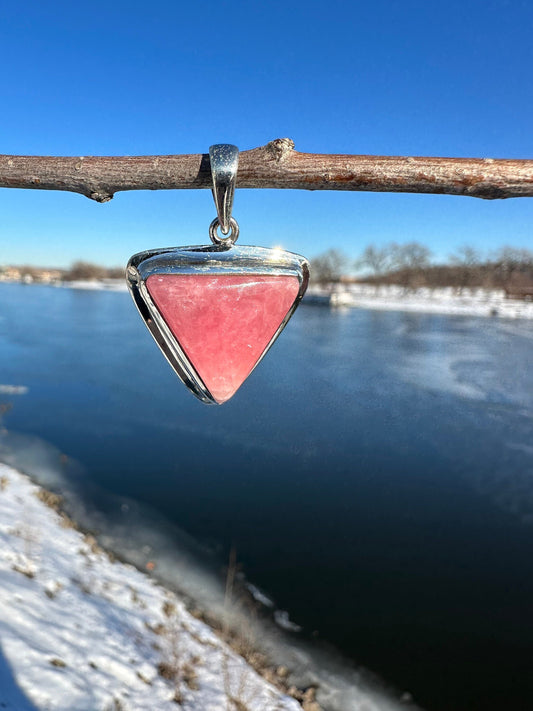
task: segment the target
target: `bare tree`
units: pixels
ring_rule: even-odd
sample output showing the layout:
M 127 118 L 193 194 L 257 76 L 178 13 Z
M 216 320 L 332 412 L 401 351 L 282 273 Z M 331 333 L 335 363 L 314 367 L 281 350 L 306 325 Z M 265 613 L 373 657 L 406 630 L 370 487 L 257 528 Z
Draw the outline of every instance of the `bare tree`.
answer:
M 107 275 L 107 268 L 91 263 L 83 261 L 75 261 L 64 275 L 65 280 L 69 281 L 82 280 L 93 280 L 105 278 Z
M 327 251 L 311 260 L 311 268 L 310 272 L 311 278 L 314 282 L 324 286 L 328 286 L 333 289 L 334 285 L 339 282 L 344 270 L 349 266 L 350 262 L 344 253 L 336 249 L 331 249 Z
M 431 251 L 426 246 L 414 241 L 406 244 L 391 244 L 391 257 L 393 266 L 397 274 L 399 283 L 403 286 L 405 290 L 411 289 L 424 283 L 424 270 L 429 267 L 431 258 Z
M 466 245 L 458 248 L 450 257 L 451 264 L 457 267 L 456 278 L 457 280 L 458 292 L 462 293 L 463 289 L 479 281 L 480 277 L 481 256 L 479 250 Z
M 533 251 L 525 248 L 517 248 L 510 246 L 504 246 L 497 251 L 495 259 L 495 266 L 496 278 L 506 288 L 512 285 L 522 285 L 530 282 L 533 275 Z
M 393 245 L 389 244 L 380 248 L 372 245 L 367 246 L 360 257 L 356 260 L 354 265 L 356 269 L 367 269 L 371 272 L 372 280 L 374 281 L 376 293 L 379 291 L 379 287 L 382 276 L 391 270 L 393 263 L 392 257 L 393 253 Z
M 388 271 L 392 267 L 391 256 L 391 249 L 390 245 L 379 248 L 369 244 L 365 249 L 360 257 L 356 260 L 355 264 L 356 268 L 368 268 L 376 279 Z

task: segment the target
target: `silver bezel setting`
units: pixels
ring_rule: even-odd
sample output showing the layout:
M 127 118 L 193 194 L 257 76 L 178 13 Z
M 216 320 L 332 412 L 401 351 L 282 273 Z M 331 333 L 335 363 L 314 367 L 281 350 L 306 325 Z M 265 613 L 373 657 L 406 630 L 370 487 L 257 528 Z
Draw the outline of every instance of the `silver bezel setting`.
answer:
M 126 270 L 127 283 L 135 305 L 158 346 L 180 379 L 195 396 L 206 404 L 218 404 L 190 362 L 180 344 L 171 331 L 151 298 L 146 285 L 148 277 L 159 274 L 240 274 L 280 276 L 297 276 L 299 284 L 298 294 L 290 309 L 254 367 L 259 363 L 277 338 L 291 317 L 306 291 L 309 278 L 309 264 L 304 257 L 276 248 L 266 248 L 245 246 L 209 245 L 205 246 L 190 246 L 150 250 L 133 255 L 129 261 Z

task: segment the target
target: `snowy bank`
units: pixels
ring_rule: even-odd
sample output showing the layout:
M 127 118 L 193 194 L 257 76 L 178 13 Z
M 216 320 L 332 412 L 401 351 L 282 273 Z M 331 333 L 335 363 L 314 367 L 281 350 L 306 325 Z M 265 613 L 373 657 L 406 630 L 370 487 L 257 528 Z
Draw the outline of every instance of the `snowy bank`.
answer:
M 191 615 L 174 595 L 131 566 L 115 562 L 98 547 L 94 539 L 75 530 L 67 517 L 49 507 L 58 498 L 35 485 L 24 475 L 0 463 L 0 684 L 0 708 L 15 710 L 121 711 L 181 709 L 211 711 L 235 708 L 262 711 L 298 711 L 302 706 L 259 675 L 203 622 Z M 304 707 L 316 710 L 310 689 Z
M 82 280 L 59 282 L 54 285 L 61 288 L 67 288 L 83 290 L 98 291 L 104 291 L 127 292 L 127 285 L 125 279 L 101 279 L 97 280 Z
M 39 566 L 32 581 L 40 580 L 42 560 L 52 555 L 47 580 L 65 579 L 87 590 L 85 579 L 105 580 L 108 573 L 102 574 L 90 553 L 98 552 L 94 538 L 79 537 L 66 553 L 61 549 L 53 553 L 48 541 L 54 542 L 64 531 L 57 523 L 57 513 L 45 508 L 43 516 L 56 518 L 56 529 L 41 535 L 39 519 L 23 512 L 28 509 L 23 500 L 28 499 L 33 507 L 39 504 L 35 492 L 53 505 L 55 496 L 32 485 L 20 491 L 16 503 L 8 492 L 16 492 L 20 476 L 16 471 L 24 471 L 41 486 L 62 493 L 61 509 L 67 511 L 85 530 L 98 531 L 98 543 L 135 566 L 136 571 L 150 570 L 150 575 L 158 581 L 157 590 L 172 589 L 188 607 L 180 603 L 179 610 L 192 610 L 194 620 L 203 619 L 210 634 L 230 624 L 236 633 L 231 643 L 266 679 L 275 681 L 301 701 L 305 711 L 362 711 L 416 711 L 420 708 L 410 701 L 410 694 L 388 688 L 374 675 L 342 658 L 330 648 L 308 643 L 305 637 L 294 631 L 295 625 L 264 593 L 237 573 L 235 577 L 235 592 L 228 605 L 220 578 L 211 571 L 212 562 L 183 531 L 165 522 L 160 515 L 131 500 L 106 494 L 107 510 L 120 513 L 106 516 L 87 503 L 93 497 L 99 498 L 98 489 L 75 463 L 50 444 L 31 436 L 0 429 L 0 459 L 10 465 L 9 484 L 0 489 L 0 499 L 7 506 L 18 505 L 18 512 L 9 513 L 9 519 L 18 521 L 5 527 L 12 535 L 21 528 L 20 521 L 36 520 L 30 525 L 30 539 L 35 536 L 39 542 L 25 550 L 25 534 L 8 540 L 7 549 L 22 554 Z M 108 600 L 114 610 L 115 597 L 95 587 L 103 607 Z M 218 672 L 218 683 L 227 684 L 228 676 L 224 666 L 216 666 L 216 659 L 212 665 Z M 127 710 L 156 709 L 167 707 L 137 705 L 130 698 Z M 28 579 L 19 571 L 14 571 L 13 583 L 25 586 Z M 194 697 L 187 709 L 211 708 L 196 703 Z M 135 572 L 146 585 L 155 585 L 142 574 Z M 225 704 L 220 711 L 235 711 L 235 705 Z M 12 574 L 12 556 L 4 565 Z M 0 654 L 0 689 L 4 688 Z M 138 591 L 140 584 L 130 580 L 129 585 Z M 250 600 L 243 596 L 243 586 L 248 589 Z M 155 629 L 161 631 L 163 622 L 155 622 Z M 81 562 L 75 552 L 84 549 Z M 0 507 L 0 521 L 7 520 Z M 0 648 L 4 636 L 0 624 Z M 18 703 L 9 708 L 28 708 Z M 97 711 L 108 707 L 88 706 Z M 157 610 L 153 614 L 160 620 L 162 614 Z M 58 520 L 68 524 L 68 519 L 64 517 Z M 0 552 L 0 589 L 2 565 Z M 53 573 L 55 561 L 59 572 Z M 255 707 L 249 704 L 245 707 L 249 711 Z M 285 710 L 285 705 L 272 707 Z M 224 664 L 226 656 L 219 654 Z M 10 665 L 6 667 L 10 679 Z
M 431 289 L 421 288 L 407 292 L 403 287 L 395 285 L 376 286 L 367 284 L 352 284 L 338 287 L 332 292 L 314 287 L 310 288 L 303 303 L 318 303 L 336 306 L 383 310 L 403 311 L 452 315 L 533 319 L 533 302 L 507 299 L 503 290 L 465 289 L 460 293 L 451 287 Z
M 506 298 L 505 291 L 476 288 L 466 288 L 460 293 L 452 287 L 430 289 L 425 287 L 407 291 L 403 287 L 396 285 L 375 286 L 370 284 L 358 283 L 325 288 L 311 285 L 304 298 L 304 303 L 311 305 L 326 305 L 336 307 L 347 307 L 368 309 L 485 317 L 498 317 L 512 319 L 533 319 L 533 302 Z M 82 290 L 101 291 L 128 292 L 125 280 L 108 279 L 66 282 L 58 283 L 58 287 Z

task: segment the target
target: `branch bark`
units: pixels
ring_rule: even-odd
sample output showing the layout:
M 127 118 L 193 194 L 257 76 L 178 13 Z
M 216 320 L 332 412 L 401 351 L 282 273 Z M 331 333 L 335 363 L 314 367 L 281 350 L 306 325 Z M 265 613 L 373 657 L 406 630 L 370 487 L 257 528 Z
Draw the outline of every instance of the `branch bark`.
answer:
M 241 152 L 237 180 L 237 188 L 264 188 L 449 194 L 491 199 L 518 197 L 533 197 L 533 160 L 339 155 L 298 153 L 290 139 L 277 139 L 262 147 Z M 209 154 L 188 155 L 115 157 L 0 156 L 0 187 L 72 191 L 100 202 L 108 202 L 116 192 L 127 190 L 194 189 L 211 187 Z

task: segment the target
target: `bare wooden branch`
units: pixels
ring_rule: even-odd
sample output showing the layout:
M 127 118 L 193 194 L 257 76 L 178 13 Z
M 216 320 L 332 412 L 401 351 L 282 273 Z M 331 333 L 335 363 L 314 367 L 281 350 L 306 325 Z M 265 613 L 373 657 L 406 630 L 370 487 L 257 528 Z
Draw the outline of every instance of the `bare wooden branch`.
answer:
M 309 154 L 296 152 L 291 139 L 277 139 L 262 147 L 241 152 L 237 180 L 237 188 L 260 188 L 425 193 L 462 195 L 487 199 L 498 199 L 514 197 L 533 197 L 533 160 L 488 159 Z M 127 190 L 194 189 L 211 187 L 209 154 L 190 155 L 111 157 L 0 156 L 0 187 L 75 191 L 99 202 L 109 201 L 116 192 Z

